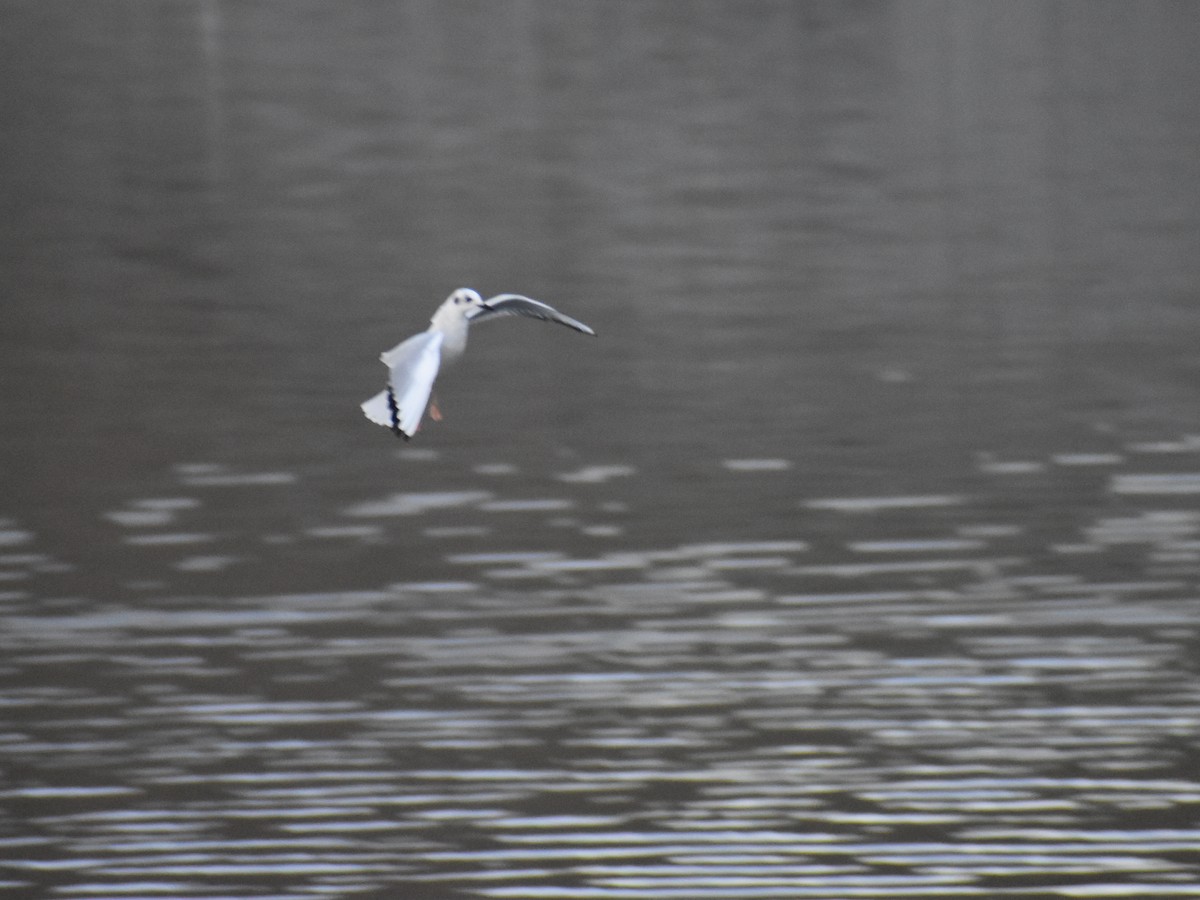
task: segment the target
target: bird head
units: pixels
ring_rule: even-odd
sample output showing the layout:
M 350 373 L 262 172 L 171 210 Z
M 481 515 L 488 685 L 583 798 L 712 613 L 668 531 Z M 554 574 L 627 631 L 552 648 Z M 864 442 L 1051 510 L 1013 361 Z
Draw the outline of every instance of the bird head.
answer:
M 468 319 L 476 312 L 484 307 L 484 301 L 478 292 L 469 288 L 459 288 L 448 297 L 444 305 L 449 307 L 456 308 Z
M 464 323 L 484 308 L 484 301 L 478 292 L 469 288 L 459 288 L 450 295 L 437 310 L 432 319 L 433 323 L 443 329 L 457 327 L 455 323 Z

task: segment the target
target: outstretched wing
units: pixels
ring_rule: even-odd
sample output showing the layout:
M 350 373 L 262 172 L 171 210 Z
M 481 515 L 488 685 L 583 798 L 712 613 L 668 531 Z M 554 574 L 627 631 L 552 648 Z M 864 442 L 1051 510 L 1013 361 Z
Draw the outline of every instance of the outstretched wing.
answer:
M 555 322 L 589 335 L 595 335 L 594 330 L 585 324 L 558 311 L 547 304 L 524 296 L 513 294 L 502 294 L 490 298 L 469 315 L 472 324 L 507 315 L 517 315 L 547 321 Z
M 381 355 L 381 359 L 389 368 L 388 387 L 363 403 L 361 407 L 368 419 L 393 430 L 396 435 L 408 439 L 415 433 L 428 402 L 440 365 L 440 350 L 444 335 L 439 331 L 429 330 L 414 336 Z

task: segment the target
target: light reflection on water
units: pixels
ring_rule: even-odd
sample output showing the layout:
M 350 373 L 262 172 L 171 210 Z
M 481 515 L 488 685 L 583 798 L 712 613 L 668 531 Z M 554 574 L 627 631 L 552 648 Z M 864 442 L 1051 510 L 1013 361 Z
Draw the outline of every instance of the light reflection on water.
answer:
M 1060 539 L 1122 545 L 1142 564 L 1109 581 L 1070 566 L 1092 556 L 1062 551 L 1051 562 L 1019 552 L 1027 526 L 988 515 L 988 496 L 940 495 L 795 499 L 811 512 L 799 537 L 704 542 L 575 558 L 559 547 L 462 552 L 443 546 L 444 568 L 462 579 L 347 591 L 238 597 L 146 593 L 135 606 L 98 607 L 44 599 L 56 573 L 34 535 L 8 519 L 22 546 L 1 561 L 37 587 L 4 596 L 5 728 L 0 743 L 10 774 L 0 798 L 24 825 L 5 834 L 7 890 L 70 896 L 304 896 L 424 888 L 484 897 L 786 897 L 1197 896 L 1200 792 L 1187 748 L 1200 727 L 1200 692 L 1185 674 L 1200 608 L 1173 548 L 1194 542 L 1198 523 L 1187 511 L 1158 508 L 1175 497 L 1175 480 L 1141 476 L 1157 493 L 1122 491 L 1130 476 L 1112 454 L 1101 490 L 1124 501 L 1118 518 L 1102 503 L 1096 519 Z M 645 476 L 622 469 L 619 478 L 568 477 L 564 496 L 513 508 L 502 489 L 396 495 L 331 511 L 326 531 L 310 529 L 295 540 L 385 542 L 391 521 L 438 519 L 461 535 L 498 515 L 551 516 L 580 502 L 575 494 Z M 123 537 L 166 535 L 209 503 L 170 492 L 196 473 L 176 470 L 153 498 L 130 498 L 113 509 L 165 513 L 146 517 L 109 514 L 114 553 L 146 553 Z M 295 479 L 251 477 L 222 481 L 239 491 L 295 490 Z M 221 550 L 238 539 L 217 530 L 204 536 Z M 367 516 L 382 524 L 367 531 L 340 529 Z M 787 468 L 769 465 L 753 476 L 785 479 Z M 254 552 L 289 552 L 289 537 Z M 839 543 L 828 539 L 843 522 L 854 523 Z M 597 463 L 574 473 L 615 472 Z

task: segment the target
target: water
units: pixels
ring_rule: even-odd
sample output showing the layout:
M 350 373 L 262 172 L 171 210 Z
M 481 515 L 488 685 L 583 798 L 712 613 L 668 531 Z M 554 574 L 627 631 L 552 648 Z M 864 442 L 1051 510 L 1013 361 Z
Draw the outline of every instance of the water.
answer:
M 1194 142 L 1200 15 L 1177 3 L 550 4 L 176 3 L 44 4 L 0 3 L 4 95 L 0 374 L 0 895 L 18 897 L 837 898 L 1200 896 L 1198 599 L 1200 459 L 1196 401 L 1198 169 Z M 405 445 L 363 420 L 356 406 L 380 385 L 379 352 L 413 331 L 458 284 L 538 296 L 598 328 L 599 340 L 520 320 L 477 329 L 465 362 L 439 386 L 445 418 Z

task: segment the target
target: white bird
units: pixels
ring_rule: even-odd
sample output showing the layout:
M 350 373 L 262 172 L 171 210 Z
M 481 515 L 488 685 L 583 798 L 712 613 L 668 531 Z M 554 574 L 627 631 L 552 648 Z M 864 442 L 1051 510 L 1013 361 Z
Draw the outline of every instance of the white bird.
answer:
M 389 369 L 387 388 L 361 404 L 364 413 L 371 421 L 391 429 L 396 436 L 408 440 L 416 431 L 430 398 L 434 382 L 441 366 L 453 364 L 465 351 L 469 323 L 485 321 L 507 315 L 516 315 L 555 322 L 589 335 L 596 335 L 589 326 L 559 312 L 547 304 L 517 294 L 501 294 L 484 300 L 477 291 L 460 287 L 452 293 L 436 311 L 427 330 L 411 337 L 381 355 L 380 359 Z M 440 415 L 435 402 L 430 410 L 432 418 L 439 419 Z

